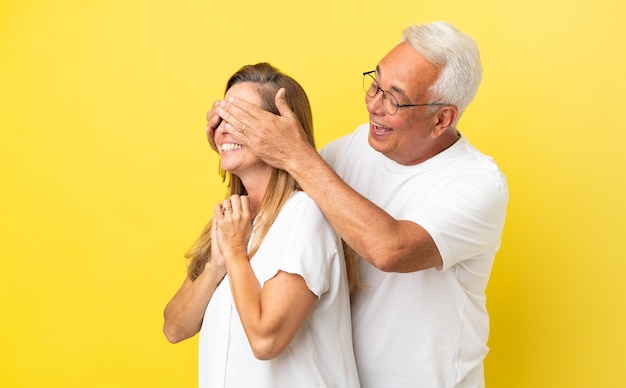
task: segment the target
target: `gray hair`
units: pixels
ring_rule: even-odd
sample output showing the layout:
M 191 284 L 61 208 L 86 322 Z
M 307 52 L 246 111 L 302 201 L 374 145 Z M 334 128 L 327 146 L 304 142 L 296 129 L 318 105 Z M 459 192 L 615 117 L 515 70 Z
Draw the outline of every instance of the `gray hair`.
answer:
M 469 36 L 461 32 L 452 25 L 444 22 L 435 22 L 430 24 L 420 25 L 412 25 L 403 31 L 401 42 L 407 41 L 425 58 L 433 64 L 442 68 L 441 74 L 438 80 L 431 86 L 430 91 L 434 102 L 442 102 L 457 106 L 458 112 L 457 121 L 476 95 L 482 76 L 482 67 L 478 48 L 474 40 Z

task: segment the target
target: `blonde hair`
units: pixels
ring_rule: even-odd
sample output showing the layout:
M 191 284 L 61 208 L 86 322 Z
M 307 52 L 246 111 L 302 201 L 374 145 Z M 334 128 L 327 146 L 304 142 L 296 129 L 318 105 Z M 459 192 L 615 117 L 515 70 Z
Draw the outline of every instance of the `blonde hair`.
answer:
M 305 133 L 309 143 L 315 148 L 311 108 L 307 95 L 299 83 L 289 76 L 282 73 L 268 63 L 260 63 L 253 65 L 247 65 L 243 67 L 232 76 L 227 83 L 226 92 L 236 83 L 247 82 L 254 84 L 262 100 L 262 108 L 275 114 L 279 114 L 274 98 L 279 88 L 285 88 L 285 98 L 289 108 L 293 111 Z M 279 213 L 282 207 L 294 192 L 302 190 L 294 178 L 284 170 L 274 168 L 268 184 L 273 189 L 267 190 L 263 199 L 254 225 L 252 245 L 249 253 L 250 257 L 254 256 L 263 240 Z M 205 226 L 200 236 L 185 256 L 191 259 L 188 268 L 188 277 L 194 281 L 203 271 L 206 264 L 210 259 L 211 251 L 211 235 L 212 219 Z M 353 250 L 342 240 L 351 294 L 357 287 L 357 277 L 356 258 Z M 229 172 L 221 171 L 223 180 L 228 179 L 228 188 L 226 198 L 232 195 L 247 195 L 246 189 L 238 176 Z

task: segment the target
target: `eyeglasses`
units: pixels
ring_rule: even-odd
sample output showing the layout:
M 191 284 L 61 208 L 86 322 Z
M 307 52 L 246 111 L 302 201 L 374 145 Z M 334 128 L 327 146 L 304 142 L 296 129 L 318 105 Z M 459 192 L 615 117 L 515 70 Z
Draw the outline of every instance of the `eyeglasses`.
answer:
M 372 98 L 376 96 L 380 90 L 382 93 L 382 104 L 387 114 L 391 115 L 395 115 L 399 108 L 423 106 L 444 106 L 450 104 L 442 103 L 409 104 L 400 104 L 395 96 L 389 92 L 380 88 L 374 76 L 375 71 L 363 72 L 363 87 L 367 96 Z

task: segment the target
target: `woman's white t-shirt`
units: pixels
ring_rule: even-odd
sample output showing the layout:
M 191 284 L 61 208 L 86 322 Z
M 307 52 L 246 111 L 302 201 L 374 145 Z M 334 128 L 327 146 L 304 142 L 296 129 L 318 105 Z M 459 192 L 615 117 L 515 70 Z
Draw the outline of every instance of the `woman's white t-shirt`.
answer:
M 206 309 L 199 339 L 199 387 L 359 387 L 352 344 L 352 339 L 349 294 L 343 253 L 340 239 L 315 203 L 303 192 L 296 192 L 285 204 L 251 261 L 254 272 L 261 285 L 281 271 L 300 275 L 304 278 L 308 287 L 318 298 L 311 313 L 290 344 L 278 357 L 265 361 L 259 360 L 253 355 L 233 300 L 227 275 L 215 291 Z

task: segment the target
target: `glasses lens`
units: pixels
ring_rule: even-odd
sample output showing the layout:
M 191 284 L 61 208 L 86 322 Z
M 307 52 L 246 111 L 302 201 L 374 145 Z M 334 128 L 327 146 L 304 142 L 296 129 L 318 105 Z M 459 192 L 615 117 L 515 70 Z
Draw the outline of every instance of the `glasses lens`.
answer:
M 375 97 L 378 92 L 382 92 L 382 103 L 385 110 L 389 115 L 393 115 L 397 112 L 399 104 L 396 98 L 391 94 L 379 88 L 377 83 L 375 79 L 370 72 L 363 76 L 363 88 L 367 96 L 372 98 Z
M 366 94 L 370 97 L 374 97 L 378 91 L 378 87 L 376 82 L 374 78 L 369 74 L 365 74 L 363 77 L 363 88 Z
M 384 92 L 383 97 L 383 105 L 386 111 L 389 115 L 395 115 L 398 109 L 399 104 L 396 98 L 392 94 L 388 92 Z

